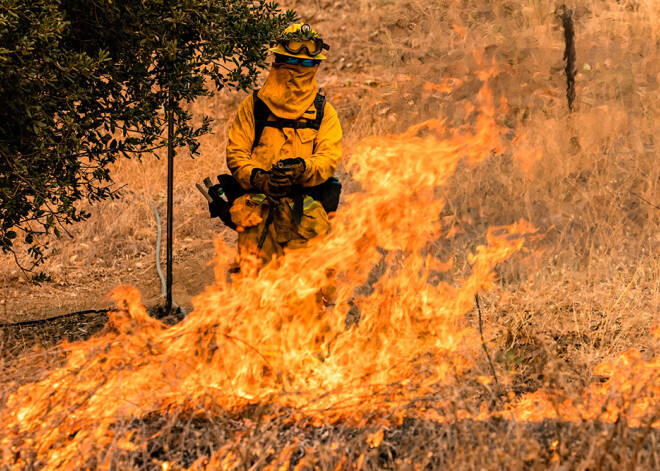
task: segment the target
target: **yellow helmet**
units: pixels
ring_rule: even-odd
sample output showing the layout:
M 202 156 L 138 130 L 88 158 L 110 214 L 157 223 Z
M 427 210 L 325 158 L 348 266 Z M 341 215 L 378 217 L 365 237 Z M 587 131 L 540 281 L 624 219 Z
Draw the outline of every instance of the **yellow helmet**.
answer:
M 316 60 L 324 60 L 328 58 L 321 51 L 331 49 L 308 24 L 298 23 L 290 26 L 284 31 L 281 37 L 277 39 L 278 45 L 268 50 L 273 53 L 291 57 Z

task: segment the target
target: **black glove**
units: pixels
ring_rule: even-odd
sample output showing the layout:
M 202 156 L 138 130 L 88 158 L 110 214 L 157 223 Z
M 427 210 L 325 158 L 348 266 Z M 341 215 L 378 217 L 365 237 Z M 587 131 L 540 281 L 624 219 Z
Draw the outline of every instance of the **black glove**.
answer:
M 291 181 L 288 177 L 265 171 L 257 168 L 252 171 L 250 180 L 252 187 L 256 188 L 268 196 L 274 198 L 279 198 L 284 196 L 291 191 Z
M 273 167 L 271 171 L 272 173 L 280 176 L 289 178 L 292 183 L 298 181 L 303 175 L 306 169 L 306 163 L 302 158 L 298 157 L 299 158 L 289 158 L 278 161 Z
M 208 193 L 213 201 L 209 203 L 209 210 L 212 218 L 216 217 L 220 217 L 226 213 L 230 209 L 230 204 L 220 196 L 224 193 L 222 187 L 219 183 L 208 188 Z

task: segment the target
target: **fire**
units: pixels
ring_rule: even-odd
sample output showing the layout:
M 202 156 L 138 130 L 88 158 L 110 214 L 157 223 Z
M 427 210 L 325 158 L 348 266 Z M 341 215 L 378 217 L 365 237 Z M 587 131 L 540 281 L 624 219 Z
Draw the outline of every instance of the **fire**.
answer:
M 454 89 L 463 84 L 463 80 L 452 78 L 443 79 L 440 83 L 436 83 L 426 82 L 424 85 L 424 90 L 428 91 L 444 93 L 451 93 Z
M 305 417 L 313 424 L 347 419 L 358 423 L 366 416 L 393 414 L 401 420 L 407 413 L 401 406 L 453 383 L 456 377 L 469 370 L 480 353 L 479 335 L 465 323 L 465 314 L 473 309 L 474 293 L 493 288 L 496 278 L 492 268 L 523 248 L 526 235 L 535 229 L 523 220 L 509 227 L 492 228 L 486 236 L 488 245 L 479 246 L 469 258 L 473 272 L 460 284 L 430 282 L 432 270 L 451 269 L 451 263 L 436 258 L 429 245 L 444 236 L 439 216 L 445 200 L 435 197 L 463 158 L 475 164 L 504 150 L 491 94 L 486 86 L 480 93 L 475 127 L 448 128 L 445 121 L 436 119 L 414 126 L 402 135 L 368 138 L 347 158 L 346 166 L 362 189 L 350 195 L 333 220 L 333 230 L 327 237 L 314 240 L 307 249 L 293 251 L 258 271 L 252 266 L 244 266 L 244 275 L 230 284 L 219 281 L 194 299 L 194 310 L 182 323 L 170 328 L 148 316 L 135 289 L 124 287 L 113 292 L 120 309 L 112 314 L 103 334 L 88 341 L 61 345 L 67 363 L 38 382 L 20 387 L 9 399 L 2 413 L 0 446 L 4 466 L 17 469 L 36 464 L 48 469 L 93 467 L 108 468 L 112 463 L 112 450 L 139 450 L 130 423 L 150 414 L 214 414 L 223 411 L 237 412 L 252 404 L 272 404 L 297 411 L 294 417 Z M 210 469 L 235 465 L 240 458 L 228 450 L 220 450 L 205 463 Z M 217 242 L 217 279 L 221 281 L 234 253 Z M 323 306 L 318 292 L 335 292 L 333 306 Z M 376 447 L 383 439 L 382 429 L 369 438 Z M 287 447 L 280 456 L 293 452 Z
M 593 372 L 605 379 L 601 382 L 594 382 L 583 391 L 579 400 L 575 401 L 558 391 L 539 391 L 524 396 L 508 405 L 502 415 L 525 421 L 540 421 L 548 419 L 558 419 L 575 422 L 584 421 L 598 421 L 612 423 L 624 420 L 632 427 L 660 426 L 660 418 L 658 414 L 660 403 L 658 399 L 660 392 L 660 357 L 657 356 L 649 361 L 644 361 L 640 352 L 635 350 L 629 350 L 620 355 L 614 362 L 603 362 Z

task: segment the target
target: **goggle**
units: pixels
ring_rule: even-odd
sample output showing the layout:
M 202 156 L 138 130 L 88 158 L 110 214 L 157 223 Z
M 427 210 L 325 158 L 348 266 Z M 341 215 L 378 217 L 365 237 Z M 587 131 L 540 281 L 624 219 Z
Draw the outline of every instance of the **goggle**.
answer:
M 275 63 L 280 63 L 292 65 L 300 65 L 306 67 L 312 67 L 320 65 L 320 60 L 309 59 L 294 57 L 287 56 L 279 54 L 275 54 Z
M 308 56 L 314 57 L 320 54 L 324 50 L 329 50 L 330 46 L 325 43 L 321 38 L 314 38 L 302 41 L 295 39 L 279 39 L 278 42 L 289 54 L 299 54 L 304 50 Z

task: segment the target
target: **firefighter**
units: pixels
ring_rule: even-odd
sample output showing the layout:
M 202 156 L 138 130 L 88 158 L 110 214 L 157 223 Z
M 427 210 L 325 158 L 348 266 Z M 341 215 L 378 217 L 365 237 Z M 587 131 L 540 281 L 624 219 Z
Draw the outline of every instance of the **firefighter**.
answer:
M 234 200 L 229 212 L 238 233 L 239 261 L 252 254 L 265 263 L 274 257 L 283 255 L 284 250 L 304 247 L 309 239 L 329 232 L 330 225 L 323 198 L 317 194 L 327 194 L 327 187 L 334 173 L 342 154 L 341 140 L 342 132 L 336 111 L 318 91 L 316 75 L 329 47 L 308 24 L 294 24 L 285 30 L 276 47 L 270 49 L 275 58 L 264 86 L 244 99 L 229 130 L 226 155 L 227 165 L 235 179 L 246 193 Z

